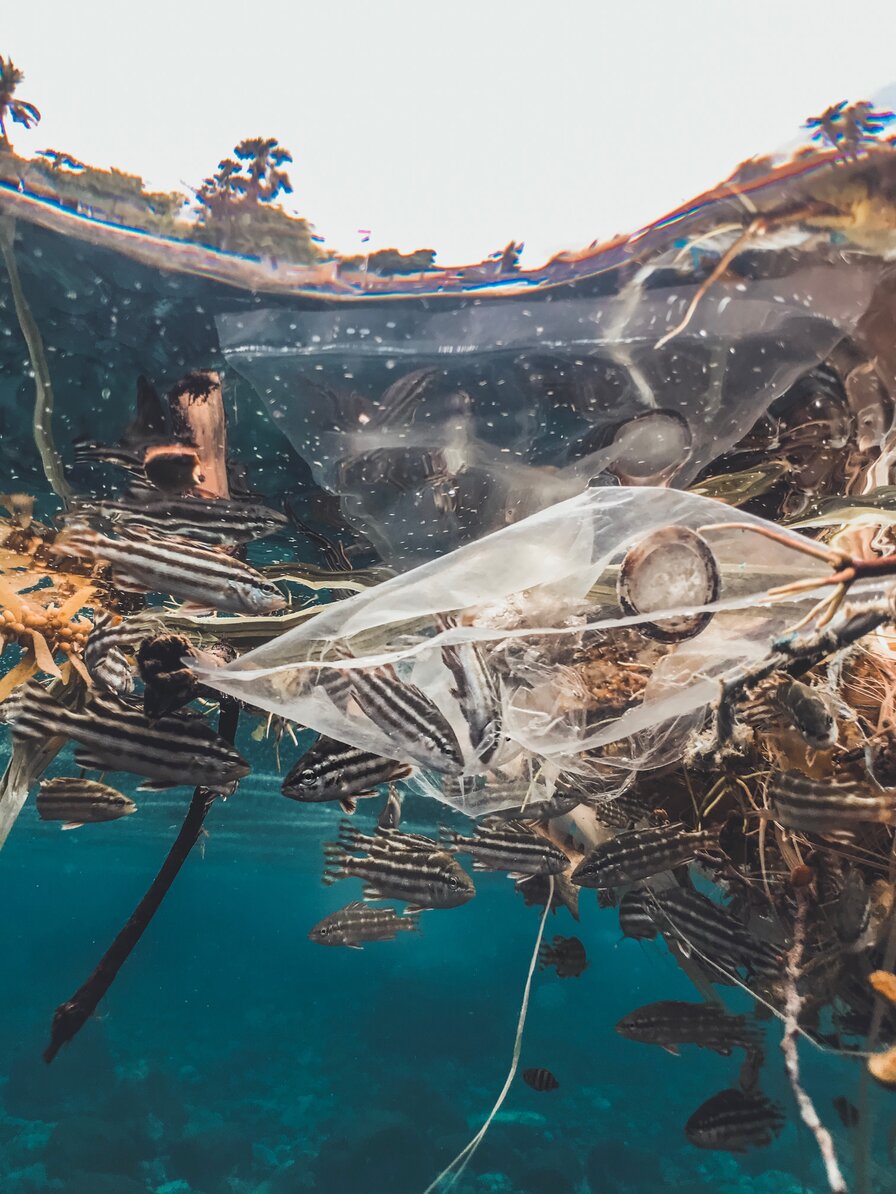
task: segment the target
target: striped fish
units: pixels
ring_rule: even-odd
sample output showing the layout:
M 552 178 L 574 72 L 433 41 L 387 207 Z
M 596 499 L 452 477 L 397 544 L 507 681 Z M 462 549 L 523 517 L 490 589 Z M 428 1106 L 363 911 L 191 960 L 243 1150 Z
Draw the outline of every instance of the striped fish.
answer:
M 758 1026 L 742 1015 L 730 1015 L 718 1004 L 668 1000 L 648 1004 L 629 1013 L 616 1023 L 616 1033 L 627 1039 L 649 1044 L 656 1044 L 672 1054 L 678 1054 L 680 1045 L 691 1044 L 728 1056 L 735 1046 L 754 1052 L 759 1046 L 762 1037 Z
M 638 940 L 653 940 L 657 937 L 658 929 L 654 917 L 655 909 L 652 893 L 643 887 L 633 887 L 623 895 L 619 905 L 619 920 L 622 933 L 626 937 Z
M 608 841 L 597 846 L 579 865 L 571 876 L 573 882 L 585 887 L 600 888 L 613 887 L 638 881 L 693 861 L 697 853 L 716 844 L 718 835 L 713 831 L 688 831 L 681 822 L 649 828 L 625 831 Z
M 839 735 L 835 703 L 832 694 L 792 679 L 778 694 L 778 702 L 807 744 L 818 750 L 828 749 L 837 743 Z
M 544 1092 L 558 1089 L 560 1084 L 554 1075 L 548 1070 L 544 1068 L 531 1068 L 523 1071 L 522 1076 L 524 1082 L 533 1089 L 539 1092 Z
M 452 696 L 457 700 L 469 731 L 471 745 L 476 756 L 482 763 L 489 763 L 501 743 L 502 710 L 501 697 L 495 678 L 486 665 L 480 648 L 472 642 L 442 646 L 441 655 L 453 678 Z M 447 618 L 439 618 L 441 628 L 449 628 L 455 623 Z
M 409 833 L 399 829 L 377 826 L 374 835 L 368 835 L 344 820 L 339 827 L 339 844 L 348 848 L 383 857 L 391 856 L 395 851 L 418 851 L 433 852 L 443 850 L 442 844 L 430 837 L 421 834 Z
M 543 907 L 551 900 L 551 911 L 555 914 L 559 908 L 564 907 L 568 909 L 574 920 L 579 921 L 579 895 L 580 889 L 572 884 L 564 873 L 551 876 L 540 874 L 524 876 L 515 881 L 516 890 L 522 895 L 525 905 Z
M 20 688 L 0 706 L 0 713 L 11 726 L 14 739 L 41 739 L 58 735 L 78 742 L 74 757 L 79 767 L 101 771 L 123 771 L 147 778 L 146 789 L 201 785 L 224 792 L 251 770 L 236 750 L 220 738 L 198 714 L 168 714 L 151 723 L 137 704 L 111 694 L 91 694 L 80 711 L 66 709 L 40 685 L 34 682 Z
M 41 782 L 36 801 L 37 811 L 42 820 L 64 821 L 63 829 L 75 828 L 87 823 L 96 823 L 114 820 L 137 812 L 137 805 L 129 798 L 115 789 L 99 782 L 77 777 L 59 777 Z
M 152 630 L 151 624 L 133 619 L 121 619 L 106 611 L 95 622 L 83 650 L 83 660 L 89 674 L 98 688 L 122 696 L 130 695 L 134 688 L 134 671 L 127 657 L 133 646 Z
M 193 542 L 211 546 L 243 544 L 272 534 L 287 524 L 286 516 L 259 503 L 209 498 L 156 496 L 148 500 L 127 498 L 114 501 L 78 502 L 72 508 L 68 520 L 98 520 L 113 527 L 140 527 L 167 536 L 179 536 Z
M 422 690 L 412 684 L 403 682 L 391 668 L 362 669 L 346 669 L 342 674 L 348 681 L 351 693 L 365 714 L 382 730 L 395 738 L 397 743 L 414 743 L 402 747 L 402 753 L 421 765 L 448 774 L 460 774 L 464 768 L 461 749 L 453 729 L 439 709 Z M 336 704 L 331 684 L 327 691 Z M 320 669 L 322 674 L 329 669 Z
M 569 859 L 559 848 L 546 839 L 534 833 L 519 822 L 506 821 L 493 824 L 481 823 L 474 836 L 465 837 L 451 830 L 442 830 L 442 841 L 455 853 L 466 853 L 473 857 L 473 870 L 506 871 L 512 878 L 537 874 L 558 874 L 568 867 Z
M 557 934 L 551 942 L 542 944 L 539 954 L 539 969 L 555 968 L 558 978 L 579 977 L 588 966 L 584 945 L 578 937 L 564 937 Z
M 380 786 L 409 776 L 413 769 L 409 766 L 339 742 L 321 735 L 316 742 L 295 764 L 284 779 L 281 789 L 284 796 L 303 802 L 317 802 L 338 801 L 347 812 L 354 812 L 356 798 L 375 795 Z
M 406 901 L 409 911 L 431 908 L 449 908 L 461 905 L 473 898 L 475 891 L 472 881 L 455 860 L 446 852 L 423 847 L 416 849 L 386 844 L 359 858 L 352 855 L 339 843 L 328 843 L 325 847 L 326 867 L 322 881 L 328 885 L 339 879 L 354 876 L 365 880 L 364 899 L 369 900 L 393 899 Z
M 419 931 L 419 913 L 400 915 L 392 907 L 372 907 L 361 901 L 355 901 L 324 918 L 309 931 L 309 939 L 320 944 L 361 949 L 366 942 L 394 940 L 401 931 Z
M 685 1134 L 690 1143 L 700 1148 L 741 1153 L 751 1146 L 762 1147 L 769 1145 L 780 1133 L 786 1120 L 782 1108 L 760 1093 L 745 1093 L 738 1089 L 726 1089 L 711 1097 L 692 1114 L 685 1125 Z
M 89 528 L 67 531 L 58 538 L 52 549 L 57 554 L 74 556 L 110 565 L 115 585 L 120 589 L 167 594 L 176 599 L 219 611 L 259 615 L 285 608 L 286 601 L 279 590 L 251 567 L 218 550 L 197 546 L 184 539 L 160 536 L 144 530 L 123 530 L 114 539 Z
M 786 828 L 821 833 L 839 829 L 847 829 L 858 822 L 867 822 L 891 824 L 896 823 L 896 791 L 885 792 L 875 788 L 866 782 L 851 780 L 816 780 L 796 771 L 788 771 L 776 776 L 769 785 L 768 792 L 773 819 Z
M 690 889 L 677 887 L 654 893 L 656 907 L 655 918 L 664 936 L 671 937 L 687 956 L 692 948 L 712 962 L 731 970 L 742 964 L 755 971 L 774 974 L 780 970 L 782 958 L 773 946 L 754 937 L 732 913 L 699 892 Z
M 400 826 L 402 810 L 402 796 L 396 786 L 390 785 L 385 803 L 378 817 L 377 826 L 378 830 L 398 830 Z

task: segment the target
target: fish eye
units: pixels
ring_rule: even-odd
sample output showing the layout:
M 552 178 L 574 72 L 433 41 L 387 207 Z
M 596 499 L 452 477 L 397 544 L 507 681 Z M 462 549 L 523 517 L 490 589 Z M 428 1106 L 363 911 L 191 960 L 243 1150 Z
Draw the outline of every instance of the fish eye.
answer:
M 261 591 L 267 595 L 281 595 L 278 587 L 274 584 L 267 582 L 261 585 Z
M 305 787 L 312 787 L 316 786 L 316 773 L 312 770 L 304 770 L 300 776 L 300 782 Z

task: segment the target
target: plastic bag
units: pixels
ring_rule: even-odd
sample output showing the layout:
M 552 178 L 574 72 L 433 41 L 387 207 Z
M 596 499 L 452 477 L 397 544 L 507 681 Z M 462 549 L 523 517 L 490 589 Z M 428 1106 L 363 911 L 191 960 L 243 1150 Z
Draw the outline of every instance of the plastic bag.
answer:
M 688 484 L 702 468 L 739 441 L 774 400 L 823 359 L 865 313 L 882 266 L 873 258 L 842 259 L 795 251 L 808 235 L 797 227 L 767 238 L 750 276 L 719 277 L 698 300 L 698 284 L 740 231 L 717 230 L 684 247 L 670 236 L 666 250 L 653 249 L 649 266 L 591 279 L 586 290 L 569 286 L 523 298 L 455 299 L 447 305 L 387 302 L 320 311 L 264 310 L 217 317 L 220 340 L 228 365 L 250 381 L 321 487 L 340 496 L 343 513 L 391 565 L 430 558 L 576 494 L 595 478 L 602 484 Z M 687 325 L 665 345 L 661 340 L 680 324 L 696 300 Z
M 403 683 L 413 684 L 450 724 L 462 748 L 465 773 L 472 775 L 515 767 L 520 759 L 549 767 L 548 776 L 566 768 L 588 771 L 596 760 L 623 780 L 633 770 L 657 767 L 678 759 L 718 691 L 716 677 L 731 668 L 764 656 L 771 640 L 799 617 L 796 598 L 768 598 L 769 587 L 829 572 L 825 563 L 747 530 L 711 529 L 732 519 L 730 507 L 688 493 L 660 488 L 593 489 L 346 600 L 329 606 L 303 624 L 215 671 L 197 669 L 207 685 L 352 745 L 429 766 L 417 729 L 383 726 L 354 703 L 334 700 L 334 679 L 393 668 Z M 620 565 L 628 550 L 653 532 L 672 526 L 700 530 L 719 569 L 719 598 L 707 604 L 624 614 L 617 593 Z M 486 764 L 473 748 L 443 646 L 472 643 L 501 693 L 501 746 Z M 695 635 L 679 642 L 659 642 L 650 628 L 672 617 L 690 619 L 700 613 L 712 615 Z M 771 525 L 745 515 L 737 520 L 756 526 Z M 445 630 L 437 619 L 448 614 L 454 623 Z

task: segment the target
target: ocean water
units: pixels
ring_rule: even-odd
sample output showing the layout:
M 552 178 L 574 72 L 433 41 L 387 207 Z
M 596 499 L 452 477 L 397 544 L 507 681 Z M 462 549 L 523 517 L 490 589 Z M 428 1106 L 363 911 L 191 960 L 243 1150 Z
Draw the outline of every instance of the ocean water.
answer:
M 192 856 L 95 1017 L 49 1068 L 41 1061 L 54 1008 L 84 980 L 150 882 L 184 813 L 185 796 L 143 797 L 139 814 L 123 821 L 64 833 L 26 809 L 7 845 L 0 884 L 3 917 L 2 1122 L 3 1189 L 11 1191 L 248 1191 L 421 1192 L 478 1129 L 504 1082 L 539 916 L 500 874 L 477 876 L 477 897 L 461 909 L 424 913 L 421 932 L 357 950 L 321 947 L 307 940 L 309 926 L 361 890 L 354 879 L 326 889 L 320 883 L 322 843 L 333 835 L 337 814 L 294 806 L 280 797 L 273 776 L 259 776 L 212 810 L 202 851 Z M 549 970 L 535 977 L 520 1064 L 551 1068 L 560 1089 L 540 1094 L 517 1080 L 499 1116 L 457 1188 L 469 1192 L 644 1191 L 655 1189 L 784 1192 L 819 1189 L 819 1168 L 807 1138 L 790 1123 L 775 1146 L 740 1157 L 697 1151 L 682 1136 L 682 1120 L 710 1094 L 735 1082 L 741 1059 L 686 1049 L 680 1057 L 618 1038 L 612 1025 L 631 1008 L 659 998 L 693 999 L 694 990 L 660 945 L 620 939 L 617 915 L 583 891 L 578 926 L 564 909 L 548 919 L 547 932 L 581 936 L 590 962 L 581 978 L 560 980 Z M 856 1097 L 835 1065 L 804 1060 L 821 1089 Z M 769 1031 L 769 1093 L 786 1096 L 772 1025 Z M 423 830 L 434 823 L 420 801 L 408 826 Z
M 342 816 L 337 806 L 304 806 L 282 799 L 272 746 L 251 736 L 264 719 L 243 714 L 237 744 L 254 769 L 232 797 L 214 802 L 204 834 L 93 1018 L 49 1066 L 42 1059 L 54 1011 L 87 978 L 155 876 L 187 810 L 189 790 L 141 794 L 132 775 L 106 777 L 140 806 L 135 817 L 65 832 L 26 804 L 0 855 L 0 1189 L 6 1194 L 299 1194 L 421 1194 L 481 1127 L 507 1076 L 540 915 L 502 874 L 476 874 L 476 898 L 461 908 L 423 913 L 420 932 L 358 950 L 321 947 L 307 938 L 318 919 L 362 894 L 359 880 L 322 885 L 323 844 L 334 839 Z M 578 460 L 609 485 L 600 457 L 619 423 L 643 415 L 635 383 L 638 328 L 626 342 L 628 374 L 593 345 L 584 395 L 559 403 L 581 363 L 580 329 L 599 323 L 614 287 L 590 278 L 536 299 L 460 293 L 441 306 L 428 298 L 389 299 L 371 310 L 240 284 L 238 261 L 223 280 L 167 263 L 164 245 L 142 255 L 23 221 L 15 251 L 53 378 L 55 441 L 77 492 L 112 496 L 118 483 L 107 469 L 75 464 L 73 446 L 82 436 L 114 443 L 131 417 L 136 378 L 147 375 L 165 391 L 187 372 L 212 368 L 222 374 L 232 456 L 247 467 L 251 485 L 273 504 L 286 503 L 298 519 L 287 531 L 249 550 L 254 562 L 333 567 L 319 539 L 344 547 L 356 568 L 409 568 L 583 488 Z M 681 1057 L 619 1038 L 613 1026 L 625 1012 L 650 1001 L 699 997 L 662 943 L 621 939 L 617 912 L 583 889 L 578 924 L 564 908 L 546 918 L 545 935 L 579 935 L 590 963 L 578 979 L 535 971 L 518 1068 L 545 1067 L 560 1087 L 542 1094 L 516 1079 L 482 1144 L 453 1188 L 459 1194 L 645 1194 L 661 1189 L 747 1194 L 800 1194 L 825 1188 L 816 1147 L 794 1112 L 778 1048 L 780 1024 L 769 1020 L 762 1090 L 787 1108 L 787 1125 L 772 1146 L 740 1155 L 698 1150 L 684 1137 L 684 1121 L 706 1098 L 736 1083 L 742 1058 L 684 1047 Z M 826 354 L 839 336 L 836 314 L 801 319 L 786 351 L 775 356 L 758 332 L 750 402 L 734 417 L 719 418 L 698 337 L 651 364 L 651 384 L 696 427 L 691 474 L 747 431 L 762 406 Z M 0 489 L 35 495 L 37 516 L 48 522 L 59 507 L 46 482 L 32 434 L 33 376 L 5 276 L 0 278 Z M 357 440 L 354 393 L 381 394 L 392 379 L 437 362 L 442 373 L 415 420 L 393 440 Z M 803 1045 L 803 1072 L 851 1176 L 853 1136 L 831 1110 L 835 1096 L 859 1101 L 859 1067 Z M 470 823 L 438 802 L 413 794 L 405 800 L 403 828 L 426 833 Z M 889 1191 L 892 1103 L 874 1089 L 877 1123 L 869 1188 Z M 680 463 L 675 435 L 652 426 L 657 476 Z M 419 477 L 437 448 L 446 450 L 444 487 L 419 485 Z M 466 453 L 463 501 L 450 501 L 451 453 Z M 353 823 L 368 830 L 383 802 L 362 801 Z M 722 989 L 732 1010 L 752 1009 L 748 994 Z M 651 302 L 660 310 L 674 281 L 658 281 Z M 73 774 L 67 747 L 47 774 Z M 283 740 L 285 767 L 299 753 Z

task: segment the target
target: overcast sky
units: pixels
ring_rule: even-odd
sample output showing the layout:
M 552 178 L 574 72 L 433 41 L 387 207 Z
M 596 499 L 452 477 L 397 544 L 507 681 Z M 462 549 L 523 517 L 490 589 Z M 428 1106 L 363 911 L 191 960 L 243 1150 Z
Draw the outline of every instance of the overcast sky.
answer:
M 869 98 L 896 78 L 896 4 L 869 0 L 852 6 L 820 0 L 703 0 L 407 0 L 223 0 L 207 1 L 42 0 L 4 6 L 0 50 L 27 73 L 20 95 L 41 107 L 44 121 L 34 133 L 13 125 L 15 146 L 24 154 L 49 146 L 96 164 L 137 172 L 160 189 L 199 183 L 243 136 L 276 136 L 294 154 L 292 208 L 314 221 L 329 247 L 357 252 L 360 228 L 372 229 L 371 247 L 435 247 L 443 265 L 479 259 L 514 238 L 526 240 L 525 264 L 641 226 L 717 181 L 742 160 L 788 142 L 804 118 L 839 100 Z

